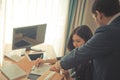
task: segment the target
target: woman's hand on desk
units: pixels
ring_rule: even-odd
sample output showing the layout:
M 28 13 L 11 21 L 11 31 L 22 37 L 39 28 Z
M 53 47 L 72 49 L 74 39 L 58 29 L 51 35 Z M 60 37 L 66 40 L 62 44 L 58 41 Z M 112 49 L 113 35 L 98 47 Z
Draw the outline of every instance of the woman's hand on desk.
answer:
M 45 63 L 45 60 L 38 58 L 35 62 L 35 66 L 36 66 L 40 67 L 38 66 L 42 64 Z
M 41 64 L 46 63 L 55 64 L 53 63 L 57 62 L 57 59 L 48 59 L 46 60 L 39 58 L 35 61 L 35 65 L 38 66 Z

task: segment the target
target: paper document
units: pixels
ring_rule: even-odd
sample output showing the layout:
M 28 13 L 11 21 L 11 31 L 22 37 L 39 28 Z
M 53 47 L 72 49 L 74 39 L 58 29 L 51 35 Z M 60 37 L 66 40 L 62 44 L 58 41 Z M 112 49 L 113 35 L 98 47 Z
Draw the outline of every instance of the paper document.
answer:
M 34 66 L 33 67 L 30 73 L 32 74 L 41 75 L 44 73 L 49 70 L 50 66 L 50 64 L 42 64 L 38 67 Z

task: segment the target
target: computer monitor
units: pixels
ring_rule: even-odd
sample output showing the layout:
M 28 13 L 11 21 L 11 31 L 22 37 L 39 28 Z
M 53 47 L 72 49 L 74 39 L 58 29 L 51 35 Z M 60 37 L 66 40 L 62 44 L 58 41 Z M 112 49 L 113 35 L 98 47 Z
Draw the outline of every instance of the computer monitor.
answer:
M 39 44 L 43 43 L 45 39 L 46 25 L 48 24 L 41 24 L 39 25 L 25 26 L 23 27 L 13 28 L 13 38 L 12 42 L 13 40 L 12 45 L 12 50 L 24 48 L 26 48 L 26 50 L 31 50 L 31 47 Z

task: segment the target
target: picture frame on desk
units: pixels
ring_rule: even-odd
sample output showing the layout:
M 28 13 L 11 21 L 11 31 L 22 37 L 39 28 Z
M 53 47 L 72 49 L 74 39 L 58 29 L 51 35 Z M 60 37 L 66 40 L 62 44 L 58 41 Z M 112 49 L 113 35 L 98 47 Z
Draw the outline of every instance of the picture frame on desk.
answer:
M 33 61 L 37 59 L 38 58 L 44 59 L 43 58 L 43 53 L 41 52 L 39 53 L 33 53 L 27 54 L 27 57 L 29 61 Z

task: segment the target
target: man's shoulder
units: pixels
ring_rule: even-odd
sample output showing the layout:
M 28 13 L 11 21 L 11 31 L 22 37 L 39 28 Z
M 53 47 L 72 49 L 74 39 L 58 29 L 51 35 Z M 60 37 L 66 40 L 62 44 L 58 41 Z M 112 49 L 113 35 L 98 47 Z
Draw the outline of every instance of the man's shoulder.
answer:
M 114 31 L 119 31 L 120 33 L 120 26 L 119 28 L 120 24 L 112 24 L 108 25 L 100 26 L 100 27 L 96 29 L 95 33 L 104 32 L 110 32 L 110 33 Z
M 107 25 L 103 25 L 105 26 L 100 26 L 100 27 L 96 29 L 95 33 L 107 31 L 109 26 Z
M 111 31 L 116 30 L 120 30 L 120 26 L 119 28 L 120 24 L 120 16 L 119 16 L 108 25 L 103 25 L 96 29 L 95 33 L 100 32 L 104 32 L 105 30 L 105 32 L 109 31 L 113 30 Z

